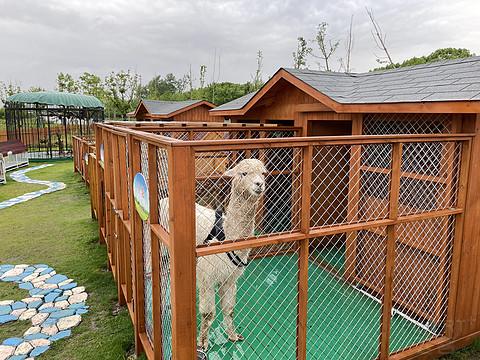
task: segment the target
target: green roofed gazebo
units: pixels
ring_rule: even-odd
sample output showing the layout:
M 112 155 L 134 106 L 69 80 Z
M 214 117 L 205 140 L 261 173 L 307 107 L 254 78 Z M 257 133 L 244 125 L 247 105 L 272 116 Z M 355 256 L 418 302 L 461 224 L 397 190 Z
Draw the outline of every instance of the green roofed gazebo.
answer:
M 27 147 L 31 159 L 67 158 L 72 156 L 72 135 L 87 136 L 92 135 L 92 123 L 104 121 L 104 106 L 100 100 L 93 96 L 61 92 L 44 91 L 40 92 L 27 92 L 11 95 L 5 102 L 7 134 L 8 140 L 18 139 Z

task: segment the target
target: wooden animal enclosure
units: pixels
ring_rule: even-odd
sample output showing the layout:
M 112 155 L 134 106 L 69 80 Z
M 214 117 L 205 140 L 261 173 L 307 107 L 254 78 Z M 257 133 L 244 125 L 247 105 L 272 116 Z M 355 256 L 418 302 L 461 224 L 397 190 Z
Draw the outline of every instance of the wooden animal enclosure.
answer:
M 432 134 L 388 134 L 387 128 L 398 124 L 371 120 L 377 115 L 363 115 L 365 136 L 300 137 L 305 128 L 233 124 L 227 125 L 114 123 L 95 125 L 95 150 L 90 139 L 74 138 L 75 168 L 89 181 L 92 198 L 92 214 L 98 218 L 101 241 L 107 245 L 110 267 L 117 283 L 119 303 L 127 305 L 135 330 L 137 352 L 145 351 L 149 359 L 194 359 L 197 355 L 196 343 L 198 331 L 196 280 L 198 258 L 208 261 L 217 255 L 250 249 L 249 262 L 237 285 L 236 321 L 245 338 L 244 342 L 232 344 L 225 340 L 223 325 L 217 318 L 212 325 L 208 358 L 285 359 L 327 358 L 404 359 L 422 355 L 429 356 L 444 347 L 461 345 L 464 337 L 456 322 L 462 247 L 465 217 L 469 214 L 466 203 L 473 135 L 442 131 Z M 265 190 L 256 212 L 254 237 L 196 245 L 195 203 L 214 209 L 225 209 L 231 190 L 231 181 L 222 174 L 243 159 L 260 159 L 266 165 Z M 143 221 L 135 208 L 133 179 L 140 172 L 148 185 L 149 217 Z M 168 197 L 169 210 L 160 204 Z

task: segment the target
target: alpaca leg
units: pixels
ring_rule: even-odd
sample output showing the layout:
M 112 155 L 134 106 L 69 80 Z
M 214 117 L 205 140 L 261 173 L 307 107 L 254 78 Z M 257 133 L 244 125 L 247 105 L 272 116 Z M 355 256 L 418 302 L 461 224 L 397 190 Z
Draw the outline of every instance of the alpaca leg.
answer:
M 234 322 L 234 311 L 236 300 L 236 292 L 237 290 L 236 281 L 231 281 L 231 280 L 219 286 L 219 293 L 221 300 L 221 305 L 223 314 L 225 329 L 228 336 L 229 340 L 235 342 L 244 340 L 243 336 L 237 333 L 235 329 Z
M 203 284 L 203 286 L 199 288 L 199 311 L 201 315 L 201 321 L 200 332 L 198 342 L 198 346 L 205 350 L 208 348 L 208 344 L 209 330 L 214 320 L 216 311 L 215 306 L 215 288 L 213 284 Z

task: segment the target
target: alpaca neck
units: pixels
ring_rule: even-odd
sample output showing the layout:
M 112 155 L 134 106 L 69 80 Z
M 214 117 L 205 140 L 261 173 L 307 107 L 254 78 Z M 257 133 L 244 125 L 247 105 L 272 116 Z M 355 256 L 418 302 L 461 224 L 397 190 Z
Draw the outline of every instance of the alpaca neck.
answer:
M 227 240 L 232 240 L 246 238 L 254 235 L 255 216 L 257 208 L 258 200 L 249 194 L 240 194 L 236 193 L 232 190 L 229 203 L 226 211 L 224 224 L 225 236 Z M 243 260 L 247 260 L 250 249 L 236 251 Z

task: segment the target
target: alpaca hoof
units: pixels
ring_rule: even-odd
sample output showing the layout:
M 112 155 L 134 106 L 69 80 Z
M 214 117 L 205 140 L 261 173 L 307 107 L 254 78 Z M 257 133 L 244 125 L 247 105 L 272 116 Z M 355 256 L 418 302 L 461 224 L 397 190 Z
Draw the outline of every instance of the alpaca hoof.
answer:
M 232 342 L 244 341 L 244 337 L 240 334 L 234 334 L 233 336 L 229 336 L 229 340 Z

